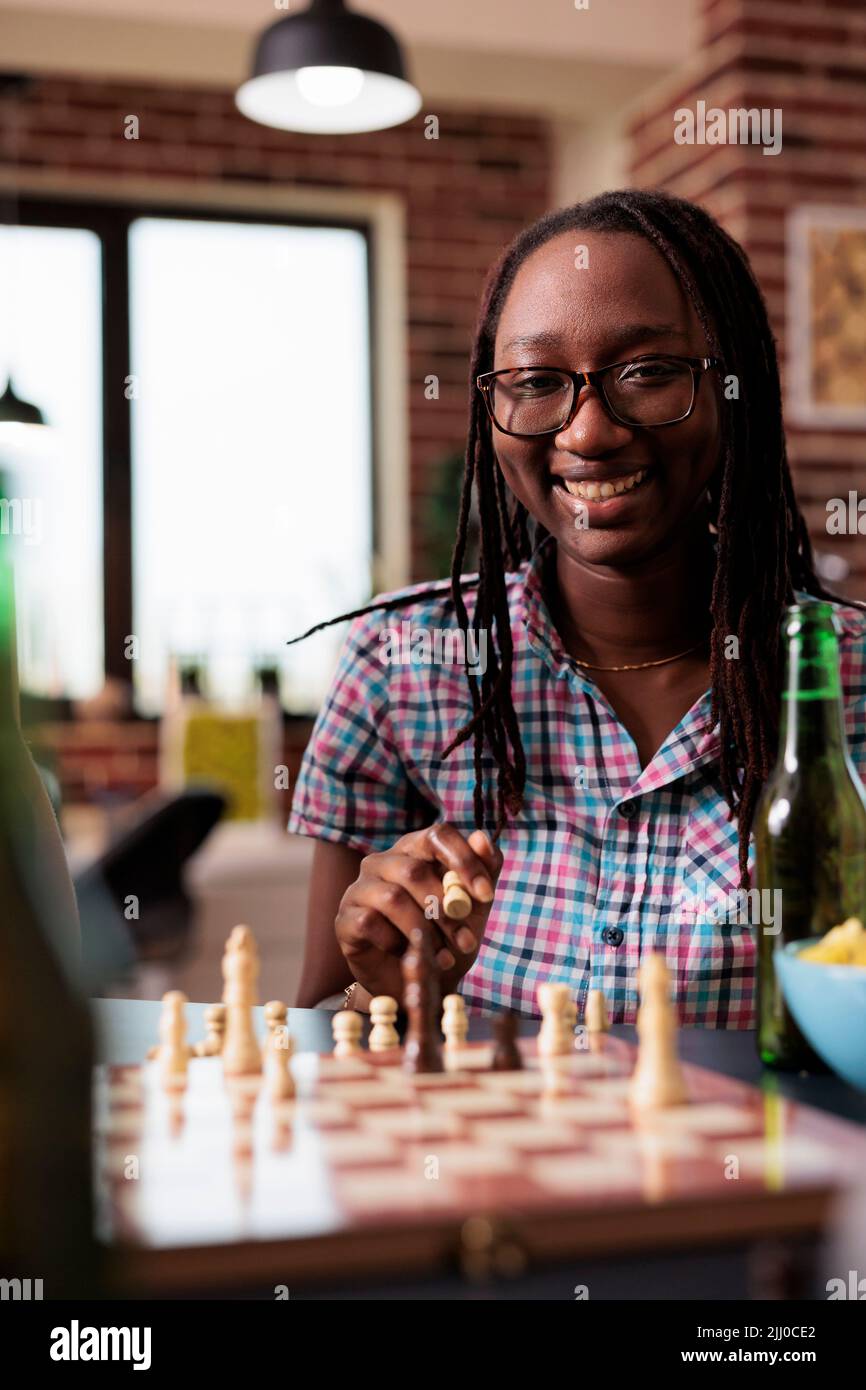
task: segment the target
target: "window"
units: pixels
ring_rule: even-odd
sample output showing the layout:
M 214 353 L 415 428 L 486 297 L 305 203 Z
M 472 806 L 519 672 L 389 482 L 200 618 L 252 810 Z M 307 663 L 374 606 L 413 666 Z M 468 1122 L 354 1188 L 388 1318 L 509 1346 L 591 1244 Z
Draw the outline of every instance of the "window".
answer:
M 247 694 L 256 665 L 278 665 L 284 705 L 298 714 L 315 710 L 326 689 L 342 634 L 334 629 L 290 650 L 285 641 L 325 617 L 363 603 L 371 591 L 373 503 L 368 241 L 363 226 L 306 224 L 246 216 L 32 200 L 20 206 L 20 227 L 0 228 L 3 281 L 18 284 L 20 332 L 0 336 L 0 362 L 11 361 L 17 392 L 41 406 L 54 427 L 53 508 L 61 533 L 47 566 L 26 556 L 21 572 L 24 673 L 29 688 L 80 697 L 95 693 L 106 673 L 131 682 L 140 714 L 160 713 L 172 656 L 204 663 L 208 692 L 227 702 Z
M 334 656 L 323 646 L 285 651 L 285 641 L 323 616 L 359 605 L 370 592 L 371 515 L 367 276 L 365 239 L 356 231 L 147 218 L 133 222 L 130 233 L 134 602 L 132 630 L 141 642 L 135 673 L 142 706 L 150 712 L 160 707 L 170 654 L 206 656 L 209 689 L 225 698 L 243 696 L 250 672 L 264 661 L 283 665 L 285 700 L 298 708 L 313 708 L 321 696 Z
M 89 230 L 57 227 L 2 226 L 0 234 L 0 391 L 11 371 L 16 394 L 41 408 L 48 428 L 26 442 L 5 444 L 0 451 L 0 467 L 7 478 L 8 496 L 28 505 L 23 515 L 31 524 L 14 538 L 19 639 L 19 665 L 22 684 L 37 694 L 86 697 L 97 693 L 103 682 L 101 251 L 99 238 Z

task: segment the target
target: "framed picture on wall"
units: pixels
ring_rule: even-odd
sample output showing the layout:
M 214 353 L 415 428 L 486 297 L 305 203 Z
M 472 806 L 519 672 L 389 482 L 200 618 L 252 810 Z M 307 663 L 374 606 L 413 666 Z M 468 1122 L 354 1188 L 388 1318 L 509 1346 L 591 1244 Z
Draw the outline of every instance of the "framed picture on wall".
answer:
M 787 256 L 788 314 L 788 370 L 787 415 L 795 423 L 806 426 L 866 429 L 866 207 L 807 205 L 795 209 L 788 219 Z

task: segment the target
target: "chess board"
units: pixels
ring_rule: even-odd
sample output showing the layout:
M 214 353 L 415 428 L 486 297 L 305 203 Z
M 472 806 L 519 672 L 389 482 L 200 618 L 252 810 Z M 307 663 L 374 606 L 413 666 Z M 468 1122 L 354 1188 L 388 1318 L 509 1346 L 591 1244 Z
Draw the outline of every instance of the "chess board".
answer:
M 597 1050 L 577 1051 L 542 1065 L 533 1042 L 523 1041 L 524 1070 L 491 1072 L 489 1044 L 470 1044 L 451 1056 L 443 1074 L 406 1076 L 399 1051 L 345 1059 L 302 1053 L 293 1059 L 297 1098 L 275 1104 L 260 1077 L 225 1080 L 219 1058 L 193 1059 L 184 1091 L 164 1091 L 156 1064 L 95 1069 L 96 1166 L 101 1235 L 126 1250 L 125 1265 L 135 1287 L 171 1292 L 171 1286 L 235 1286 L 249 1279 L 289 1286 L 319 1279 L 451 1268 L 466 1255 L 467 1230 L 510 1242 L 524 1261 L 654 1249 L 823 1229 L 835 1194 L 865 1164 L 866 1139 L 859 1127 L 701 1068 L 684 1066 L 691 1103 L 635 1120 L 626 1094 L 635 1054 L 633 1044 L 606 1035 Z

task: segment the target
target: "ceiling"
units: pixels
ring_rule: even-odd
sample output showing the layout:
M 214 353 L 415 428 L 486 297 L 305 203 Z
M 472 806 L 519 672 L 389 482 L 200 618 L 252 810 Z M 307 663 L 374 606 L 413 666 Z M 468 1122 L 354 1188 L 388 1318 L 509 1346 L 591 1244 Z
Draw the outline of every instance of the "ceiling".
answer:
M 469 94 L 475 104 L 508 106 L 581 121 L 602 118 L 629 102 L 687 59 L 697 45 L 698 0 L 664 0 L 660 6 L 643 0 L 588 0 L 589 9 L 577 9 L 572 0 L 363 0 L 351 6 L 388 24 L 405 44 L 412 73 L 427 97 L 458 102 Z M 26 7 L 0 4 L 0 50 L 3 68 L 109 77 L 231 85 L 244 77 L 254 36 L 276 19 L 306 8 L 297 0 L 278 8 L 274 0 L 150 0 L 132 7 L 127 0 L 27 0 Z
M 572 0 L 450 0 L 353 0 L 351 7 L 386 23 L 411 45 L 416 44 L 556 56 L 599 57 L 619 63 L 668 63 L 690 52 L 697 7 L 693 0 L 664 0 L 661 7 L 639 0 L 588 0 L 589 8 L 578 10 Z M 285 14 L 299 13 L 307 5 L 294 0 L 279 8 L 270 0 L 148 0 L 143 10 L 149 21 L 232 28 L 252 33 Z M 131 12 L 127 0 L 27 0 L 27 10 L 124 18 Z

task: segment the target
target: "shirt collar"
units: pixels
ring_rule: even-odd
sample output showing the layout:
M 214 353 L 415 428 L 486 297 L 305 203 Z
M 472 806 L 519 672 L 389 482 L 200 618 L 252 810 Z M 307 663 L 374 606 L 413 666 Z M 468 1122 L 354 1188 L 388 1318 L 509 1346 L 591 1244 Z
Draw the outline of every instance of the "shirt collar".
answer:
M 546 536 L 527 563 L 518 595 L 517 614 L 522 622 L 529 646 L 551 671 L 556 679 L 566 679 L 607 710 L 612 719 L 620 721 L 588 671 L 578 666 L 565 650 L 551 617 L 544 591 L 548 567 L 555 552 L 554 537 Z M 672 781 L 704 761 L 717 756 L 720 748 L 719 727 L 710 728 L 711 693 L 708 688 L 673 730 L 647 766 L 641 770 L 636 765 L 635 791 L 648 791 Z

